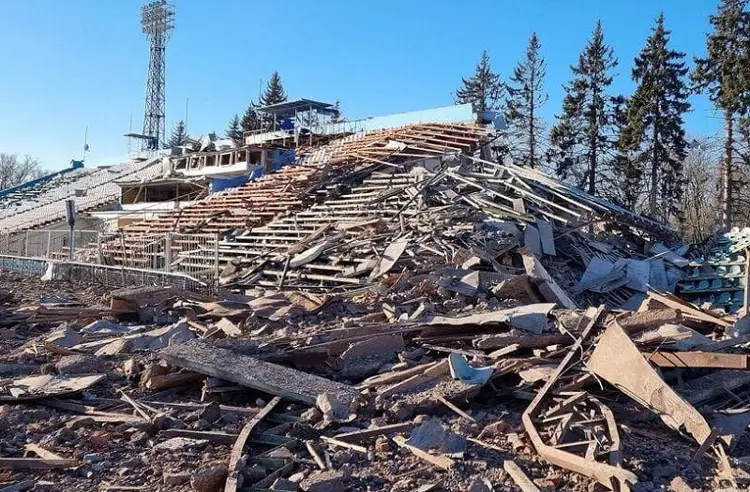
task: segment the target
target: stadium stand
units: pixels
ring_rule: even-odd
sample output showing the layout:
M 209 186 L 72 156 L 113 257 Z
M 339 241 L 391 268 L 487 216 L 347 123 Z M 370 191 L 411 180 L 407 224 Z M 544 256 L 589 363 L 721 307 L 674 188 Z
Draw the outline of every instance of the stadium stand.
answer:
M 168 165 L 159 158 L 150 160 L 134 163 L 126 163 L 104 168 L 80 168 L 57 174 L 34 185 L 17 190 L 0 197 L 0 231 L 7 233 L 36 228 L 61 220 L 65 217 L 65 200 L 74 198 L 77 212 L 85 212 L 118 201 L 121 188 L 115 182 L 123 178 L 148 180 L 164 174 Z

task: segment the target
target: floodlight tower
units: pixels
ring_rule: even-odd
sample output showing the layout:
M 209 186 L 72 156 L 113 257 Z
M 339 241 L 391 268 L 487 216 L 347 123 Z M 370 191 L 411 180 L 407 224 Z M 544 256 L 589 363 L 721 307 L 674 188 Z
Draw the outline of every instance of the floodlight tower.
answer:
M 150 43 L 150 53 L 143 125 L 143 150 L 158 150 L 165 139 L 165 55 L 166 45 L 173 29 L 175 12 L 174 7 L 163 0 L 156 0 L 141 7 L 142 14 L 141 23 L 143 32 L 147 37 Z

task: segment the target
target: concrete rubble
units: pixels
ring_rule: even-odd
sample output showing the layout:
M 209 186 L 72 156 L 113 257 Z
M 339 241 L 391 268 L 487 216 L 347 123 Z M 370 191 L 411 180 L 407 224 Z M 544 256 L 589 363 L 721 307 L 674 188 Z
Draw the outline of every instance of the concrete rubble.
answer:
M 750 417 L 747 322 L 744 309 L 691 304 L 676 295 L 705 247 L 682 248 L 670 228 L 564 185 L 533 170 L 490 162 L 469 153 L 383 165 L 377 158 L 359 186 L 341 178 L 317 189 L 328 212 L 298 212 L 264 225 L 265 240 L 241 232 L 226 238 L 228 259 L 218 291 L 198 294 L 173 287 L 147 287 L 109 291 L 0 273 L 0 491 L 38 490 L 50 481 L 64 490 L 322 491 L 663 490 L 742 490 L 750 485 L 750 451 L 745 433 Z M 297 231 L 288 229 L 289 217 L 302 224 Z M 351 203 L 371 211 L 353 214 Z

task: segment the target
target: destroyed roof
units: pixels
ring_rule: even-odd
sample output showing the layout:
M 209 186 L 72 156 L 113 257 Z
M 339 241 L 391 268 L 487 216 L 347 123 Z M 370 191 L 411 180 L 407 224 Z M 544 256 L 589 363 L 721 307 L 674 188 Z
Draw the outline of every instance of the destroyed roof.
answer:
M 191 228 L 195 232 L 219 232 L 251 226 L 272 219 L 277 215 L 303 206 L 309 198 L 304 192 L 310 186 L 332 180 L 341 174 L 352 171 L 356 166 L 378 164 L 381 159 L 396 162 L 411 158 L 415 155 L 438 156 L 447 151 L 469 151 L 475 149 L 487 134 L 487 129 L 472 125 L 435 125 L 415 125 L 349 136 L 322 147 L 300 148 L 297 152 L 299 158 L 296 165 L 286 167 L 277 172 L 265 175 L 242 186 L 213 194 L 197 203 L 180 210 L 127 226 L 125 232 L 158 232 L 177 231 Z M 402 142 L 394 147 L 394 142 Z
M 314 110 L 320 113 L 331 114 L 336 112 L 333 104 L 303 98 L 284 102 L 266 106 L 255 108 L 255 112 L 271 114 L 278 118 L 293 117 L 297 112 Z

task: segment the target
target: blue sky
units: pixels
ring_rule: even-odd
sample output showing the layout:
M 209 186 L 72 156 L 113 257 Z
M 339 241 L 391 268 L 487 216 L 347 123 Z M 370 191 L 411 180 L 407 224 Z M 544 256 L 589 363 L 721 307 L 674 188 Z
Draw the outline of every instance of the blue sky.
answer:
M 259 82 L 278 69 L 289 96 L 341 102 L 342 110 L 349 119 L 449 105 L 462 76 L 471 75 L 483 49 L 489 50 L 495 70 L 506 78 L 524 51 L 531 32 L 537 31 L 548 66 L 547 86 L 550 98 L 543 112 L 550 121 L 560 109 L 563 86 L 598 18 L 603 22 L 606 40 L 613 46 L 620 63 L 613 90 L 629 94 L 633 87 L 630 78 L 631 66 L 659 12 L 664 11 L 674 47 L 692 56 L 703 54 L 708 15 L 716 8 L 713 0 L 412 0 L 296 0 L 274 1 L 236 0 L 173 0 L 177 10 L 176 27 L 167 50 L 167 132 L 185 113 L 185 101 L 189 98 L 189 133 L 223 132 L 229 119 L 258 95 Z M 132 114 L 133 130 L 141 130 L 148 48 L 139 26 L 140 0 L 0 0 L 0 152 L 36 155 L 48 169 L 59 169 L 81 154 L 85 126 L 89 125 L 90 164 L 102 164 L 127 154 L 126 132 Z M 721 123 L 704 97 L 695 97 L 693 113 L 686 118 L 690 134 L 715 134 Z

